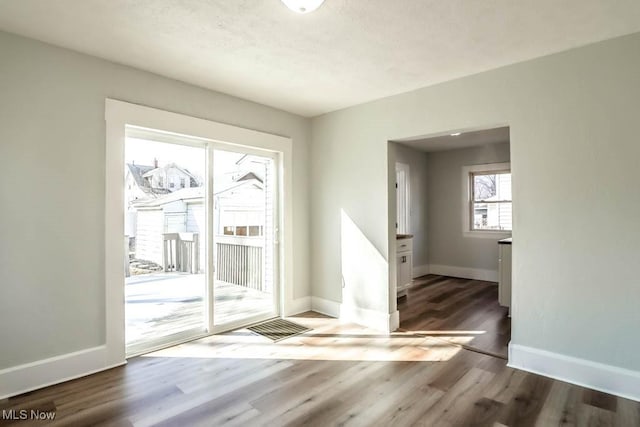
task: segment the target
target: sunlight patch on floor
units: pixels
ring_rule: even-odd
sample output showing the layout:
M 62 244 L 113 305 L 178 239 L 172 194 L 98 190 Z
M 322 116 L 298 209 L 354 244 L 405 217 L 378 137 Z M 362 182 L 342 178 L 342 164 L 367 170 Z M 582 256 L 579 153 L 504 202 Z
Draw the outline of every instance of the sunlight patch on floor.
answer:
M 414 331 L 386 334 L 357 325 L 340 323 L 339 319 L 295 317 L 294 321 L 312 329 L 300 335 L 275 343 L 246 329 L 242 329 L 205 338 L 148 354 L 142 357 L 226 358 L 249 359 L 281 359 L 304 360 L 349 361 L 415 361 L 436 362 L 449 360 L 461 350 L 460 344 L 465 344 L 483 331 L 424 331 L 420 334 Z M 439 332 L 451 332 L 446 335 Z

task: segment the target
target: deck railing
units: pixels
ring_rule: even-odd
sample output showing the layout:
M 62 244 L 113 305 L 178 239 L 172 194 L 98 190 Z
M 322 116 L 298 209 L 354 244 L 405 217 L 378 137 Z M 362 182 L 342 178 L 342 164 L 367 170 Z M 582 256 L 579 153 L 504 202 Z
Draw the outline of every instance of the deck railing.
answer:
M 199 262 L 200 257 L 199 252 L 199 237 L 197 233 L 180 232 L 182 233 L 163 233 L 163 266 L 165 272 L 173 271 L 178 272 L 198 273 L 200 269 Z
M 264 263 L 263 254 L 264 239 L 260 237 L 216 236 L 216 279 L 225 282 L 261 291 L 266 291 L 266 284 L 263 278 L 263 267 Z M 200 248 L 199 237 L 197 233 L 163 233 L 163 266 L 165 272 L 187 272 L 192 274 L 201 272 L 200 259 Z
M 216 236 L 216 258 L 217 264 L 216 275 L 216 279 L 226 282 L 257 290 L 264 291 L 265 284 L 263 278 L 263 251 L 264 239 L 260 237 L 220 236 Z

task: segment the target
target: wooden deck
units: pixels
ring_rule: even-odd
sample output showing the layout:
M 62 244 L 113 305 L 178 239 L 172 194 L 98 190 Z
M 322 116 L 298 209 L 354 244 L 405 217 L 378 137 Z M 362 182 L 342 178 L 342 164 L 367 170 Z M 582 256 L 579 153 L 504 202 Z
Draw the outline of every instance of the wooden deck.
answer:
M 193 329 L 204 328 L 205 320 L 205 307 L 204 300 L 206 279 L 204 274 L 171 273 L 156 273 L 129 277 L 125 287 L 126 307 L 125 305 L 127 346 L 133 348 L 151 340 Z M 214 322 L 218 325 L 223 325 L 266 312 L 272 311 L 273 298 L 271 294 L 216 280 L 214 288 Z

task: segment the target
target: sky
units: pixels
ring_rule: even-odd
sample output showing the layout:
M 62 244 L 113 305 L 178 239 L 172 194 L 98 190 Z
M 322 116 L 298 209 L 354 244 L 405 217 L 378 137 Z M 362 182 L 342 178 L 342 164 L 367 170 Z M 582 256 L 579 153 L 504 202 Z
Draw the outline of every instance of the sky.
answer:
M 128 137 L 125 146 L 125 162 L 140 165 L 152 166 L 157 158 L 159 166 L 163 166 L 169 163 L 174 163 L 189 170 L 200 178 L 206 176 L 205 170 L 206 166 L 206 152 L 204 148 L 193 147 L 176 144 L 157 142 Z M 214 151 L 214 171 L 215 175 L 226 174 L 237 170 L 236 162 L 242 157 L 242 154 L 218 150 Z

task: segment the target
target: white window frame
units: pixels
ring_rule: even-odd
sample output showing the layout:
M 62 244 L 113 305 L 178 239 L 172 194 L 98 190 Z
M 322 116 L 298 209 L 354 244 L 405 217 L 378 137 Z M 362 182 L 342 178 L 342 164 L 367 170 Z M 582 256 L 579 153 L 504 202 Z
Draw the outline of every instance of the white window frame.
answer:
M 396 162 L 396 200 L 397 204 L 396 225 L 396 234 L 410 234 L 410 212 L 411 208 L 410 197 L 410 166 L 407 164 Z
M 466 166 L 462 167 L 462 224 L 463 236 L 469 237 L 499 239 L 511 236 L 512 230 L 473 230 L 471 224 L 471 215 L 473 200 L 472 187 L 471 180 L 472 174 L 511 171 L 511 167 L 510 162 L 505 162 L 501 163 L 496 163 Z

